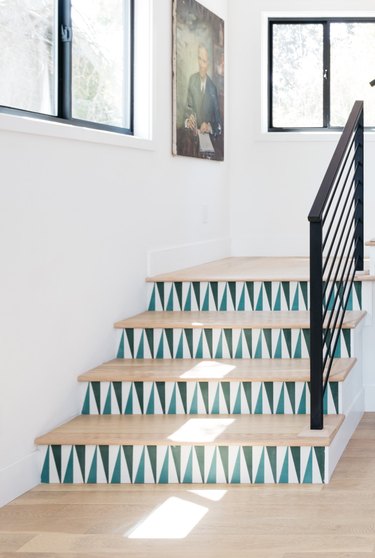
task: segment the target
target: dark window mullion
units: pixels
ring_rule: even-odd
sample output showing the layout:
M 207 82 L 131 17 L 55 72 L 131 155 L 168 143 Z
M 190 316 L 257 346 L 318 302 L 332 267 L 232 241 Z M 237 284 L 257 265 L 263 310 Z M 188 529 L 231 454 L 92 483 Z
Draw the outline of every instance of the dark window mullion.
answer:
M 58 117 L 70 120 L 72 116 L 72 33 L 71 10 L 71 0 L 58 0 L 58 104 Z
M 269 21 L 268 40 L 268 51 L 269 55 L 268 66 L 268 129 L 273 129 L 273 22 Z
M 130 59 L 129 57 L 130 64 L 130 130 L 133 135 L 134 132 L 134 54 L 134 39 L 135 13 L 134 0 L 130 0 Z
M 323 127 L 326 128 L 330 127 L 330 61 L 330 25 L 328 21 L 323 22 Z

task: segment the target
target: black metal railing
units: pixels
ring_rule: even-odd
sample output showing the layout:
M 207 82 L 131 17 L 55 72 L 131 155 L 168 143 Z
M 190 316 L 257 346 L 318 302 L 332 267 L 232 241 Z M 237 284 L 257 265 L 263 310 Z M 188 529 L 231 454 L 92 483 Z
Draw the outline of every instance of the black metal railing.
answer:
M 323 399 L 339 341 L 344 318 L 356 271 L 363 269 L 363 102 L 356 100 L 308 217 L 310 224 L 310 383 L 311 405 L 311 429 L 323 429 Z

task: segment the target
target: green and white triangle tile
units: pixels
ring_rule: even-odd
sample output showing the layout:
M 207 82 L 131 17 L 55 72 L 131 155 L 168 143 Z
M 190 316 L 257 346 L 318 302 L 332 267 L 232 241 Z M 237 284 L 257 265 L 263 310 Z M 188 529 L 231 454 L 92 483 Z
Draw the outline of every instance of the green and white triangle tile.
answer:
M 253 481 L 256 484 L 263 484 L 265 481 L 264 465 L 265 459 L 265 446 L 253 446 L 252 451 Z
M 217 309 L 220 311 L 225 311 L 229 310 L 228 306 L 228 302 L 227 283 L 225 282 L 218 282 L 217 285 L 217 305 L 218 303 Z
M 120 348 L 118 354 L 118 358 L 135 358 L 134 349 L 134 333 L 133 329 L 129 330 L 130 329 L 125 329 L 123 333 L 123 336 L 120 343 Z M 121 343 L 123 346 L 122 355 L 120 355 Z
M 299 309 L 299 300 L 298 283 L 292 281 L 289 283 L 290 295 L 290 310 L 294 311 L 298 311 Z
M 204 471 L 204 482 L 208 484 L 212 484 L 216 483 L 217 467 L 217 447 L 213 446 L 206 446 L 204 449 L 204 462 L 205 466 Z
M 253 309 L 257 311 L 262 311 L 263 309 L 263 296 L 262 283 L 258 282 L 254 282 L 253 284 L 254 294 L 254 307 Z
M 253 447 L 245 447 L 240 447 L 241 465 L 241 482 L 243 483 L 245 482 L 254 483 L 255 481 L 253 474 Z
M 328 414 L 334 414 L 338 413 L 340 408 L 342 408 L 341 399 L 341 389 L 339 389 L 338 383 L 334 382 L 332 383 L 328 383 L 324 396 L 324 406 Z
M 52 480 L 51 476 L 52 460 L 52 451 L 50 446 L 40 446 L 41 456 L 41 461 L 42 465 L 41 480 L 42 483 L 59 482 L 57 474 L 56 470 L 55 476 L 55 480 Z
M 292 448 L 288 447 L 288 484 L 299 484 L 301 481 L 301 477 L 300 470 L 301 472 L 300 455 L 300 447 L 294 447 Z
M 121 446 L 113 446 L 112 449 L 115 455 L 111 455 L 110 460 L 111 464 L 109 482 L 112 484 L 120 484 L 124 476 L 122 473 L 122 460 L 124 460 L 123 452 Z M 111 448 L 110 451 L 111 454 Z
M 289 448 L 286 446 L 280 446 L 276 448 L 277 453 L 276 460 L 276 482 L 282 484 L 289 484 L 289 457 L 288 452 Z
M 228 476 L 230 484 L 241 484 L 241 455 L 239 446 L 228 446 Z
M 203 400 L 199 399 L 198 392 L 200 392 L 198 386 L 198 382 L 187 382 L 187 410 L 188 414 L 192 414 L 194 415 L 204 411 L 200 410 L 203 408 Z
M 159 328 L 154 329 L 155 334 L 158 338 L 158 348 L 162 347 L 162 351 L 158 351 L 159 356 L 158 358 L 170 359 L 174 357 L 173 333 Z M 160 356 L 161 354 L 162 352 L 162 356 Z
M 145 482 L 151 484 L 157 483 L 157 445 L 149 445 L 145 447 Z
M 263 397 L 262 382 L 252 382 L 252 408 L 251 410 L 252 414 L 263 414 Z
M 88 484 L 97 483 L 97 454 L 98 448 L 94 445 L 87 445 L 83 448 L 85 449 L 86 465 L 85 469 L 86 475 L 85 482 Z
M 209 382 L 208 385 L 208 409 L 210 414 L 216 414 L 216 415 L 220 414 L 220 397 L 219 386 L 218 382 Z
M 176 310 L 178 311 L 182 310 L 181 303 L 181 301 L 178 295 L 177 288 L 177 284 L 175 283 L 168 283 L 167 289 L 168 295 L 168 300 L 166 308 L 167 311 L 172 311 Z
M 73 462 L 72 445 L 60 445 L 61 451 L 61 482 L 64 482 L 66 477 L 68 483 L 68 479 L 73 477 Z
M 301 481 L 305 484 L 309 484 L 313 483 L 313 469 L 312 448 L 310 447 L 301 447 Z
M 161 393 L 158 389 L 157 383 L 153 383 L 153 389 L 152 387 L 153 395 L 154 414 L 160 415 L 164 414 L 163 403 L 161 397 Z
M 272 484 L 277 483 L 277 447 L 273 446 L 269 446 L 264 448 L 264 482 L 267 484 Z
M 285 384 L 284 397 L 284 414 L 296 414 L 296 409 L 297 409 L 296 405 L 295 388 L 295 382 L 286 382 Z
M 197 387 L 197 393 L 196 402 L 197 406 L 198 414 L 206 414 L 209 412 L 208 393 L 208 383 L 206 382 L 198 382 Z
M 239 414 L 243 413 L 243 396 L 241 390 L 241 383 L 236 381 L 234 382 L 230 382 L 229 386 L 230 392 L 229 413 L 234 414 Z
M 154 386 L 154 382 L 141 382 L 141 386 L 143 393 L 143 413 L 153 415 L 157 413 L 155 413 Z
M 241 295 L 240 300 L 238 304 L 240 305 L 241 303 L 240 309 L 246 311 L 250 311 L 254 310 L 254 306 L 252 302 L 251 295 L 253 291 L 253 284 L 251 284 L 251 287 L 244 282 L 243 284 L 243 288 L 241 292 Z
M 201 471 L 195 450 L 195 448 L 191 446 L 181 446 L 181 479 L 183 483 L 191 484 L 192 483 L 204 483 L 204 477 L 202 477 Z
M 100 408 L 98 405 L 98 401 L 94 394 L 94 387 L 93 382 L 89 382 L 87 386 L 83 405 L 82 410 L 82 414 L 88 415 L 95 414 L 100 414 Z M 100 404 L 100 398 L 99 401 Z
M 274 414 L 284 414 L 285 412 L 285 386 L 284 382 L 274 382 L 273 385 L 273 410 Z
M 169 446 L 157 446 L 156 473 L 156 482 L 160 484 L 167 484 L 171 483 L 169 472 L 170 464 L 169 466 L 170 455 Z
M 111 414 L 112 412 L 112 404 L 111 383 L 109 382 L 100 382 L 100 411 L 99 409 L 100 414 Z
M 97 483 L 101 484 L 105 484 L 109 482 L 109 446 L 108 445 L 104 446 L 98 446 L 97 455 Z
M 133 475 L 132 482 L 135 484 L 142 484 L 146 482 L 145 475 L 145 454 L 146 450 L 145 446 L 133 445 Z
M 270 282 L 262 282 L 261 285 L 262 295 L 263 305 L 262 310 L 265 311 L 271 311 L 272 309 L 272 287 Z
M 173 332 L 173 358 L 183 358 L 184 354 L 184 346 L 183 329 L 179 328 L 174 328 L 172 334 Z
M 144 446 L 144 447 L 137 475 L 143 476 L 143 483 L 148 484 L 155 484 L 156 480 L 156 446 Z M 136 483 L 142 482 L 136 476 Z
M 119 452 L 120 446 L 116 446 L 111 445 L 107 446 L 108 456 L 108 478 L 107 483 L 111 483 L 114 476 L 115 470 L 117 463 Z
M 301 409 L 306 409 L 306 383 L 304 382 L 295 382 L 295 410 L 296 414 L 302 414 L 300 413 Z
M 74 452 L 74 456 L 73 467 L 74 477 L 73 482 L 76 483 L 81 484 L 85 482 L 86 464 L 86 454 L 84 446 L 72 446 Z
M 193 329 L 193 353 L 195 358 L 203 358 L 205 338 L 204 340 L 203 332 L 201 330 Z
M 187 311 L 198 310 L 195 299 L 192 284 L 191 282 L 186 282 L 182 283 L 182 311 Z
M 122 413 L 126 415 L 129 414 L 134 414 L 133 411 L 133 383 L 131 382 L 122 382 L 122 393 L 123 409 Z
M 204 311 L 214 311 L 218 310 L 219 306 L 218 301 L 218 294 L 216 290 L 217 283 L 208 282 L 201 285 L 205 288 L 202 299 L 201 297 L 202 302 L 203 300 L 203 305 L 201 309 Z
M 150 311 L 155 311 L 156 309 L 156 284 L 154 283 L 147 283 L 146 288 L 146 292 L 147 310 Z
M 281 289 L 280 282 L 272 282 L 271 285 L 271 292 L 270 309 L 274 311 L 280 311 L 281 309 Z

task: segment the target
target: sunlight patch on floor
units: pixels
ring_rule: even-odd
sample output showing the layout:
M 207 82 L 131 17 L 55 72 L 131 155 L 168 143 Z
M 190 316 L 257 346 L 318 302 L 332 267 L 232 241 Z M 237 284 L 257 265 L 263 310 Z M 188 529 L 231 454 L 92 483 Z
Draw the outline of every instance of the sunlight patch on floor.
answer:
M 227 493 L 227 490 L 189 490 L 188 492 L 206 499 L 216 502 L 220 501 Z
M 127 536 L 131 539 L 182 539 L 186 537 L 202 519 L 209 510 L 205 507 L 176 497 L 171 497 L 155 510 L 143 521 L 139 523 L 131 533 Z

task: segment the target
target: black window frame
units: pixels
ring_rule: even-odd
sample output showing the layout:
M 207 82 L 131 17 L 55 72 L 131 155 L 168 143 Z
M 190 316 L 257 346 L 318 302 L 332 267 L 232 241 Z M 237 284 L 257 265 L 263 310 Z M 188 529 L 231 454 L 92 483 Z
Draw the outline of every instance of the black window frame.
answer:
M 130 63 L 129 73 L 130 79 L 130 96 L 129 101 L 130 119 L 130 127 L 126 128 L 85 120 L 74 118 L 72 116 L 72 35 L 71 0 L 57 0 L 57 24 L 56 28 L 57 54 L 57 115 L 50 115 L 42 113 L 8 106 L 0 105 L 0 113 L 28 117 L 38 120 L 42 120 L 62 123 L 74 126 L 113 132 L 125 135 L 134 135 L 134 20 L 134 6 L 135 0 L 129 0 L 130 4 L 130 53 L 129 57 Z
M 330 54 L 330 23 L 375 23 L 375 17 L 289 17 L 272 17 L 268 19 L 268 81 L 267 85 L 268 95 L 268 111 L 267 115 L 268 119 L 268 132 L 275 132 L 326 131 L 341 131 L 344 127 L 330 126 L 330 80 L 331 70 L 330 63 L 331 59 Z M 319 24 L 323 25 L 323 73 L 322 77 L 323 97 L 323 126 L 319 127 L 273 127 L 273 24 Z M 365 128 L 373 131 L 373 126 Z

